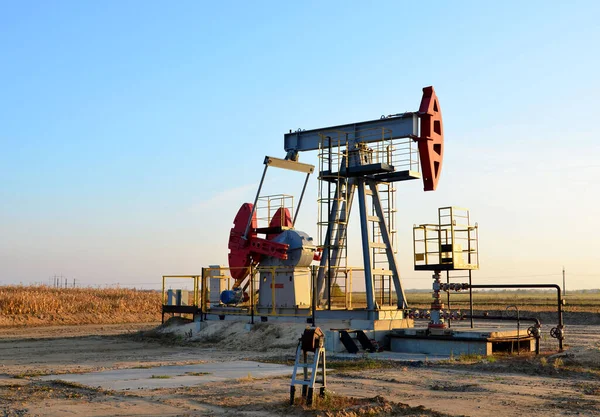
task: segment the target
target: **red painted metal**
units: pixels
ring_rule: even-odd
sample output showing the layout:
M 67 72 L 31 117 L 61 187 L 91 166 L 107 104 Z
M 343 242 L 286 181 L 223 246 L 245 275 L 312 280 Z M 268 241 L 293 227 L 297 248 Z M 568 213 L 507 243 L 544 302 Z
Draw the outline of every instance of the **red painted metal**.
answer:
M 269 227 L 289 227 L 289 228 L 293 227 L 293 223 L 292 218 L 290 212 L 288 208 L 280 207 L 276 212 L 270 222 Z M 278 233 L 276 234 L 267 234 L 267 240 L 272 240 L 280 234 Z
M 423 94 L 419 110 L 419 115 L 421 122 L 421 136 L 416 139 L 418 143 L 424 187 L 424 191 L 432 191 L 436 189 L 441 172 L 442 165 L 444 140 L 441 108 L 433 86 L 423 88 Z
M 249 273 L 249 266 L 258 264 L 262 256 L 270 256 L 282 259 L 287 259 L 287 251 L 290 245 L 270 241 L 266 239 L 258 238 L 256 231 L 257 225 L 256 212 L 252 213 L 253 204 L 249 203 L 244 203 L 240 208 L 234 220 L 234 225 L 230 232 L 229 242 L 228 247 L 230 251 L 228 257 L 231 277 L 235 279 L 234 288 L 239 287 Z M 243 236 L 251 214 L 252 214 L 252 220 L 247 239 L 244 239 Z M 271 222 L 275 222 L 275 217 Z
M 253 214 L 248 240 L 243 240 L 243 235 L 252 211 L 253 204 L 245 203 L 240 208 L 234 220 L 234 225 L 230 232 L 229 242 L 228 247 L 230 251 L 228 257 L 231 276 L 238 282 L 242 280 L 249 274 L 248 267 L 253 264 L 249 249 L 249 240 L 256 237 L 255 229 L 257 224 L 256 213 Z
M 313 259 L 315 261 L 320 261 L 322 257 L 322 248 L 317 248 L 314 254 Z
M 251 251 L 251 255 L 253 256 L 253 260 L 257 255 L 264 255 L 286 260 L 288 258 L 287 254 L 287 250 L 289 247 L 289 245 L 275 242 L 260 238 L 254 237 L 256 238 L 249 239 Z

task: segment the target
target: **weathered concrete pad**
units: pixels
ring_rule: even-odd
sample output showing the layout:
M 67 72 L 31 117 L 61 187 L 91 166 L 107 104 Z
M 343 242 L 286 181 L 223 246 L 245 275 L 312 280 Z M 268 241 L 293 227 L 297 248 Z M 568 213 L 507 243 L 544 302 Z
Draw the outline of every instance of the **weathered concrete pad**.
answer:
M 80 374 L 49 375 L 38 378 L 45 381 L 54 380 L 77 383 L 94 388 L 98 387 L 109 390 L 128 390 L 166 388 L 174 388 L 248 377 L 260 378 L 291 375 L 293 367 L 284 365 L 254 362 L 255 361 L 231 361 L 178 366 L 163 366 L 144 369 L 123 369 Z
M 458 355 L 465 354 L 492 355 L 495 351 L 511 349 L 535 351 L 535 341 L 533 337 L 528 336 L 526 329 L 498 328 L 453 329 L 433 329 L 413 328 L 411 329 L 398 329 L 390 334 L 390 349 L 394 352 L 404 352 L 440 355 Z
M 400 329 L 395 332 L 407 336 L 424 336 L 426 333 L 433 336 L 448 336 L 475 339 L 498 338 L 513 338 L 519 336 L 523 338 L 527 337 L 527 327 L 522 327 L 519 332 L 516 328 L 504 328 L 478 327 L 474 329 L 466 328 L 433 329 L 415 328 Z
M 342 353 L 328 354 L 327 359 L 354 359 L 358 360 L 364 358 L 376 360 L 380 360 L 404 362 L 411 362 L 415 363 L 422 362 L 435 362 L 443 360 L 447 360 L 451 358 L 450 354 L 444 354 L 436 355 L 438 354 L 429 355 L 421 353 L 394 352 L 388 351 L 382 351 L 384 352 L 368 353 L 360 352 L 356 354 L 347 353 Z

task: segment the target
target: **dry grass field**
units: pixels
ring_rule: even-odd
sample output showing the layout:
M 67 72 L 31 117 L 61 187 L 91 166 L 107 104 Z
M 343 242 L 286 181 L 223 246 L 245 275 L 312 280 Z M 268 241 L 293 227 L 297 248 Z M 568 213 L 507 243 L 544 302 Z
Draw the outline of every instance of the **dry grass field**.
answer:
M 513 291 L 480 291 L 473 291 L 474 311 L 504 311 L 509 306 L 517 306 L 518 310 L 538 313 L 547 312 L 555 312 L 557 308 L 557 291 L 529 291 L 525 290 Z M 573 313 L 600 313 L 600 291 L 596 290 L 581 291 L 573 292 L 564 297 L 565 302 L 563 311 Z M 431 292 L 423 290 L 405 292 L 410 309 L 426 310 L 430 308 L 432 300 Z M 467 290 L 462 292 L 450 292 L 450 309 L 464 311 L 469 309 L 469 295 Z M 359 308 L 366 306 L 365 292 L 352 292 L 352 307 Z M 333 305 L 343 306 L 344 295 L 334 298 Z M 448 309 L 448 299 L 446 293 L 442 293 L 442 300 Z
M 161 316 L 161 301 L 159 292 L 120 288 L 57 288 L 45 286 L 1 286 L 0 291 L 0 326 L 39 325 L 84 324 L 138 323 L 159 321 Z M 504 311 L 510 305 L 517 305 L 521 311 L 536 312 L 556 312 L 556 292 L 544 291 L 474 291 L 474 308 L 478 311 Z M 565 313 L 600 313 L 600 292 L 571 292 L 566 297 Z M 415 309 L 429 309 L 431 301 L 431 293 L 424 291 L 406 292 L 410 308 Z M 451 293 L 451 310 L 469 310 L 468 293 Z M 353 293 L 352 302 L 354 308 L 365 307 L 365 293 Z M 446 293 L 442 298 L 447 304 Z
M 0 326 L 38 325 L 85 324 L 130 323 L 139 322 L 155 322 L 160 320 L 160 292 L 117 288 L 96 289 L 88 288 L 56 288 L 45 286 L 1 286 L 0 291 Z
M 536 312 L 556 311 L 557 301 L 557 291 L 473 291 L 474 307 L 478 310 L 503 310 L 510 305 L 516 305 L 519 309 Z M 600 313 L 600 292 L 572 292 L 565 295 L 565 311 L 572 312 Z M 431 301 L 431 292 L 408 292 L 407 298 L 411 308 L 429 308 Z M 452 308 L 469 309 L 468 291 L 457 293 L 452 293 L 450 299 Z M 441 298 L 447 303 L 446 293 Z

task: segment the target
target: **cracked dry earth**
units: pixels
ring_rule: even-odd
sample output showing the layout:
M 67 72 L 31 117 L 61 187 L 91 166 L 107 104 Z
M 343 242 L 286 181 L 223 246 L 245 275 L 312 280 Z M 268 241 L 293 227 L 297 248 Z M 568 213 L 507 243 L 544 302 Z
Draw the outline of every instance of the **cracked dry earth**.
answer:
M 257 360 L 290 360 L 293 351 L 283 349 L 273 352 L 229 351 L 195 343 L 169 344 L 164 341 L 134 336 L 134 332 L 155 326 L 145 324 L 129 325 L 77 326 L 56 328 L 0 329 L 0 416 L 332 416 L 402 415 L 423 416 L 513 416 L 529 414 L 543 416 L 567 415 L 600 416 L 600 369 L 579 364 L 573 356 L 544 355 L 540 358 L 526 355 L 499 358 L 495 362 L 462 360 L 444 363 L 411 363 L 387 362 L 381 368 L 352 370 L 335 369 L 328 374 L 328 395 L 311 409 L 300 404 L 289 406 L 289 376 L 260 379 L 249 377 L 177 388 L 143 389 L 124 391 L 111 391 L 69 383 L 39 380 L 39 375 L 145 367 L 159 365 L 189 364 L 246 359 Z M 600 326 L 569 326 L 569 342 L 573 350 L 588 346 L 597 347 L 600 340 Z M 555 348 L 550 343 L 542 348 Z

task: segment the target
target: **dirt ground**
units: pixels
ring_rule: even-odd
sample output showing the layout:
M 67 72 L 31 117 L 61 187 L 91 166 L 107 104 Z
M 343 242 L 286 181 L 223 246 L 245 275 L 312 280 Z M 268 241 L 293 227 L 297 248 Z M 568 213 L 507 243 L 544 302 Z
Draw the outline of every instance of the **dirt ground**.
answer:
M 567 328 L 569 351 L 556 355 L 556 340 L 546 338 L 542 340 L 543 355 L 536 357 L 529 355 L 500 357 L 495 360 L 476 358 L 459 358 L 444 362 L 376 362 L 370 359 L 362 360 L 359 367 L 337 366 L 334 358 L 330 360 L 332 371 L 328 373 L 328 395 L 310 408 L 300 404 L 288 406 L 290 377 L 258 379 L 251 377 L 179 388 L 126 391 L 111 391 L 64 382 L 39 380 L 41 375 L 146 367 L 157 365 L 191 364 L 245 359 L 289 362 L 294 352 L 287 336 L 298 334 L 290 329 L 276 329 L 271 326 L 259 327 L 252 336 L 257 342 L 268 337 L 279 340 L 273 348 L 254 350 L 252 343 L 234 343 L 233 331 L 220 339 L 208 333 L 204 339 L 169 336 L 152 330 L 158 324 L 126 324 L 0 329 L 0 416 L 265 416 L 363 416 L 370 415 L 458 416 L 575 415 L 600 415 L 600 326 L 572 325 Z

